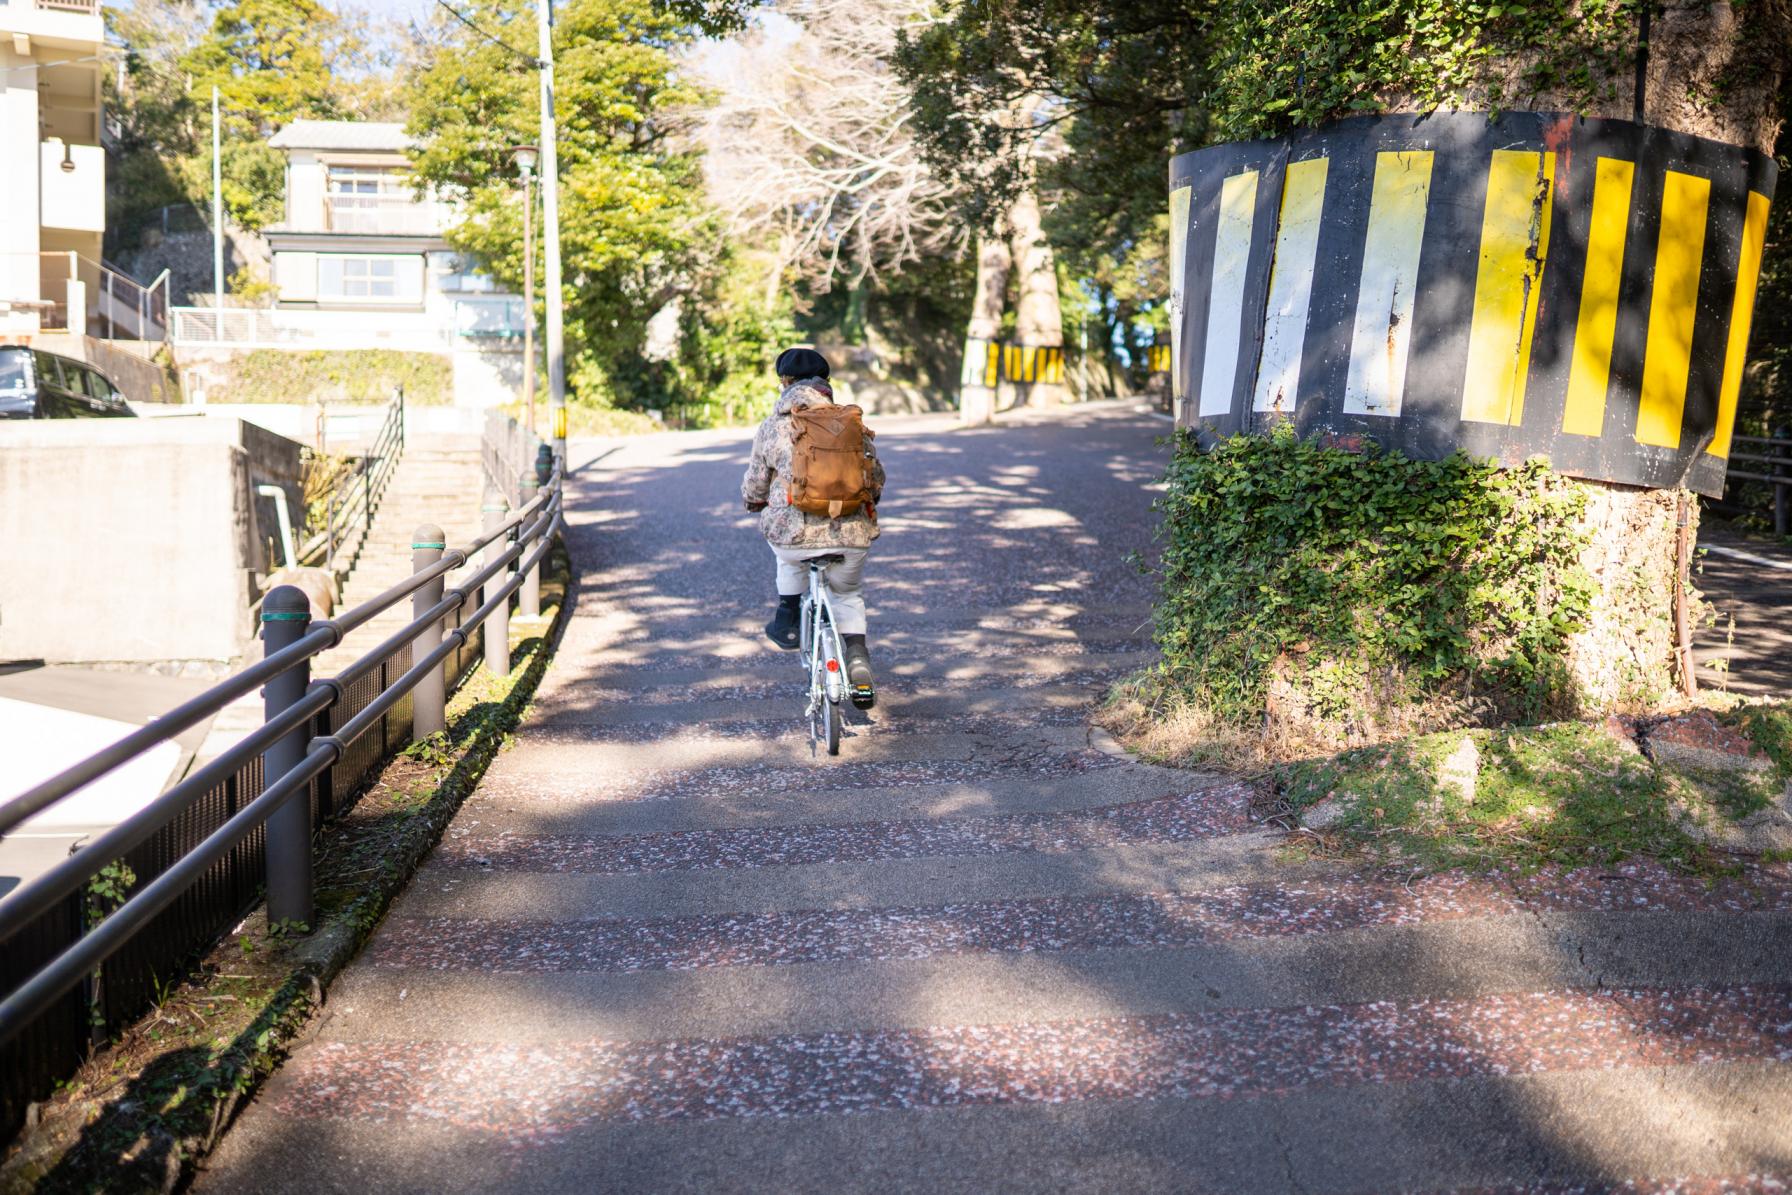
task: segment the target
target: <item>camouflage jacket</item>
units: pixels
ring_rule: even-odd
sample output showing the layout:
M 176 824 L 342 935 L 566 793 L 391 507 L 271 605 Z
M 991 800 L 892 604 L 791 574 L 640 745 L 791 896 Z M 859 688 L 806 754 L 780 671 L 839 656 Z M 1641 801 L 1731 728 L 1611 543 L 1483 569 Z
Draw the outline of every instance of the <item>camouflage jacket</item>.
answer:
M 788 501 L 792 454 L 792 425 L 788 414 L 795 409 L 833 401 L 832 390 L 824 380 L 815 378 L 796 381 L 782 392 L 771 414 L 758 428 L 741 490 L 747 509 L 760 511 L 760 530 L 772 546 L 790 548 L 866 548 L 880 534 L 876 519 L 863 511 L 836 519 L 792 509 Z M 867 431 L 865 468 L 867 483 L 876 502 L 883 488 L 886 475 Z

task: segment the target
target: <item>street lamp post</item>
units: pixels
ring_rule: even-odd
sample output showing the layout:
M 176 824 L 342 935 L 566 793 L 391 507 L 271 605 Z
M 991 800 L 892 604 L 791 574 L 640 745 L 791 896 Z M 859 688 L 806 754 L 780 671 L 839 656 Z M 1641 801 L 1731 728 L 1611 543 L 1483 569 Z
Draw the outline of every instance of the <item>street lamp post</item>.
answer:
M 524 210 L 523 216 L 524 236 L 525 359 L 524 364 L 524 400 L 526 412 L 526 426 L 530 433 L 536 432 L 533 286 L 532 181 L 538 158 L 538 149 L 533 146 L 517 146 L 511 152 L 523 184 Z

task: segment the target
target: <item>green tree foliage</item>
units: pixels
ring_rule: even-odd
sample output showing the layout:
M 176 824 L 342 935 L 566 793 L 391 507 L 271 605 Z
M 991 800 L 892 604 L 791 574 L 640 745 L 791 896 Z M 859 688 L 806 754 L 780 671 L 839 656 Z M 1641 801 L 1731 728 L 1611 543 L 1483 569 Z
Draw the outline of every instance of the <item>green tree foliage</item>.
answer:
M 138 0 L 131 5 L 105 8 L 112 38 L 126 48 L 123 73 L 109 80 L 108 107 L 120 123 L 111 198 L 115 238 L 130 243 L 145 212 L 184 201 L 203 207 L 210 198 L 210 90 L 217 85 L 221 100 L 223 199 L 230 222 L 253 231 L 283 216 L 284 158 L 265 141 L 280 126 L 299 118 L 335 119 L 364 112 L 363 92 L 372 86 L 371 50 L 358 25 L 314 0 L 243 0 L 207 8 L 189 0 L 173 3 Z
M 987 228 L 1004 209 L 1023 179 L 1023 147 L 1042 136 L 1062 136 L 1064 148 L 1043 180 L 1059 203 L 1077 209 L 1071 223 L 1114 222 L 1129 231 L 1133 211 L 1161 209 L 1166 156 L 1197 145 L 1204 133 L 1198 94 L 1209 21 L 1205 4 L 1179 0 L 968 0 L 949 8 L 947 18 L 905 39 L 896 57 L 897 72 L 914 91 L 914 119 L 929 161 L 944 176 L 965 181 L 970 215 Z M 1026 95 L 1046 97 L 1034 122 L 1018 127 L 1002 118 Z
M 181 66 L 192 78 L 191 93 L 198 98 L 209 97 L 211 86 L 217 86 L 232 129 L 266 136 L 296 117 L 334 119 L 347 115 L 349 106 L 337 81 L 364 48 L 359 37 L 318 0 L 241 0 L 216 9 L 209 35 L 182 58 Z
M 968 0 L 949 8 L 947 18 L 906 39 L 896 58 L 897 71 L 915 92 L 914 119 L 926 155 L 935 171 L 961 185 L 970 219 L 986 227 L 1000 215 L 1025 177 L 1027 151 L 1036 147 L 1046 232 L 1060 258 L 1067 296 L 1082 290 L 1095 306 L 1090 348 L 1102 354 L 1122 344 L 1139 383 L 1144 352 L 1167 299 L 1165 171 L 1168 157 L 1200 145 L 1208 133 L 1200 98 L 1211 19 L 1208 5 L 1184 0 L 1042 0 Z M 1003 118 L 1026 96 L 1042 97 L 1034 122 L 1019 126 Z
M 570 0 L 557 9 L 555 36 L 561 234 L 569 384 L 589 402 L 660 409 L 699 399 L 752 371 L 762 380 L 768 347 L 789 329 L 778 299 L 747 283 L 741 256 L 725 251 L 713 213 L 704 203 L 699 160 L 683 136 L 686 114 L 704 99 L 680 71 L 678 56 L 696 37 L 696 27 L 644 0 Z M 492 38 L 457 23 L 442 25 L 445 42 L 413 81 L 411 131 L 419 140 L 415 176 L 460 199 L 464 218 L 450 235 L 456 245 L 477 255 L 501 281 L 520 289 L 522 277 L 522 204 L 510 150 L 539 138 L 538 76 L 521 48 L 534 46 L 534 9 L 518 0 L 487 0 L 461 9 Z M 647 320 L 678 298 L 683 334 L 673 360 L 650 362 L 643 353 Z

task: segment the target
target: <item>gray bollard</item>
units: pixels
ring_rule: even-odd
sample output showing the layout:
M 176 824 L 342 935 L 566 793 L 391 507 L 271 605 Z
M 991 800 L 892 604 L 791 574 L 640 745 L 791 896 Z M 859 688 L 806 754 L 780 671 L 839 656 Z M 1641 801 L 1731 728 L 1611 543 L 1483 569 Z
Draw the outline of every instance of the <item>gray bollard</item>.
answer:
M 537 619 L 540 615 L 540 564 L 529 569 L 523 580 L 519 589 L 518 614 L 520 618 Z M 535 471 L 525 471 L 520 481 L 520 497 L 525 506 L 536 497 L 541 483 Z M 525 551 L 525 555 L 532 551 L 535 545 L 531 544 Z M 530 521 L 540 520 L 539 511 Z
M 538 447 L 534 468 L 539 486 L 546 486 L 552 476 L 554 459 L 553 451 L 547 444 L 543 444 Z
M 412 741 L 417 742 L 445 729 L 445 664 L 439 664 L 420 680 L 413 690 L 413 716 Z M 420 572 L 440 561 L 445 547 L 445 534 L 438 525 L 422 524 L 413 533 L 413 573 Z M 441 601 L 445 588 L 445 576 L 436 576 L 413 594 L 413 621 Z M 420 660 L 440 646 L 444 632 L 444 620 L 438 617 L 417 636 L 412 645 L 412 662 Z
M 285 922 L 312 925 L 314 910 L 312 854 L 312 809 L 309 785 L 289 797 L 265 822 L 265 852 L 267 887 L 267 914 L 270 924 Z M 305 635 L 310 627 L 309 598 L 296 586 L 282 585 L 269 592 L 263 600 L 261 616 L 265 658 L 287 647 Z M 303 762 L 311 729 L 301 724 L 268 746 L 263 753 L 264 783 L 270 784 Z M 263 690 L 265 718 L 270 720 L 304 697 L 310 682 L 310 663 L 308 659 L 269 681 Z
M 500 678 L 509 674 L 508 601 L 499 603 L 487 618 L 484 629 L 484 662 L 489 673 Z M 488 483 L 483 504 L 483 530 L 489 534 L 504 522 L 508 508 L 495 486 Z M 485 583 L 481 597 L 481 605 L 491 600 L 507 582 L 509 570 L 501 570 Z M 490 542 L 485 549 L 484 564 L 489 565 L 506 551 L 508 544 L 508 537 L 501 537 Z

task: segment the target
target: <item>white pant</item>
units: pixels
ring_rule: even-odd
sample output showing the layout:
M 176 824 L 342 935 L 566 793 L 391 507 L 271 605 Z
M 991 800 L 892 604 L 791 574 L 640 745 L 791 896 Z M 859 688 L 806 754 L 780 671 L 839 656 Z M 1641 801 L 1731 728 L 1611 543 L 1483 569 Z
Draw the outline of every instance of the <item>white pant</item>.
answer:
M 841 562 L 827 566 L 823 576 L 832 595 L 831 604 L 837 628 L 841 634 L 865 634 L 867 627 L 866 609 L 861 587 L 867 550 L 846 548 L 786 548 L 773 546 L 772 550 L 777 557 L 776 584 L 779 595 L 806 594 L 808 586 L 806 561 L 814 557 L 836 555 L 843 557 Z

